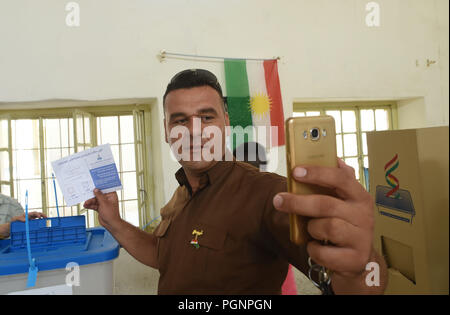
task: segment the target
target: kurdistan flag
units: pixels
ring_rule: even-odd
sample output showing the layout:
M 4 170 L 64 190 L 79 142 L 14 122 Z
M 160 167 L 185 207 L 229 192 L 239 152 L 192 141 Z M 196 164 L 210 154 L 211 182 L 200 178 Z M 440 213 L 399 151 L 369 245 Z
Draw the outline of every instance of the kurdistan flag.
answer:
M 230 124 L 233 129 L 232 138 L 232 149 L 236 148 L 243 142 L 257 141 L 267 148 L 275 146 L 280 146 L 285 144 L 284 133 L 284 120 L 282 100 L 278 73 L 277 60 L 254 61 L 244 60 L 225 60 L 225 73 L 228 110 L 230 120 Z M 240 126 L 245 129 L 247 127 L 248 134 L 241 136 L 237 136 L 236 126 Z

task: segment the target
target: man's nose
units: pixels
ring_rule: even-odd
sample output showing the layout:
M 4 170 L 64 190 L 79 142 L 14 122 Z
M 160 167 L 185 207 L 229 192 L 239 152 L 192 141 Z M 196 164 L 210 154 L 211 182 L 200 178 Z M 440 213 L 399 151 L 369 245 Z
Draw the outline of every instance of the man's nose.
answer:
M 201 137 L 202 135 L 202 128 L 201 119 L 198 117 L 193 116 L 191 117 L 190 117 L 187 128 L 188 128 L 189 132 L 191 137 Z

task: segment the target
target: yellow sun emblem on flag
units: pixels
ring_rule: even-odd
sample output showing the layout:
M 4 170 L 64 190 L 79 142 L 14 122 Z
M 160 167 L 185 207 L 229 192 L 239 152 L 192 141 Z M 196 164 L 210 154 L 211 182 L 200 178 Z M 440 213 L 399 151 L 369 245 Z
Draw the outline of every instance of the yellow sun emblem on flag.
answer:
M 250 98 L 250 109 L 253 115 L 258 116 L 261 118 L 270 113 L 271 103 L 272 103 L 269 97 L 266 95 L 262 93 L 257 93 L 251 97 Z

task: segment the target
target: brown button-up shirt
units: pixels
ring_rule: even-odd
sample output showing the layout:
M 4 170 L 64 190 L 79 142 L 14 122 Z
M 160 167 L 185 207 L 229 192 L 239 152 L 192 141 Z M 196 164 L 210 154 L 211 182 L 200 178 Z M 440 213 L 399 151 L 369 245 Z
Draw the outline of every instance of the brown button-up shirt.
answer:
M 288 269 L 289 262 L 303 272 L 307 271 L 307 255 L 305 247 L 295 246 L 289 239 L 289 216 L 274 209 L 272 201 L 276 193 L 286 191 L 287 186 L 285 178 L 272 173 L 262 173 L 256 168 L 237 161 L 221 161 L 212 167 L 201 180 L 199 189 L 193 193 L 182 168 L 175 174 L 180 185 L 167 205 L 161 209 L 162 221 L 153 233 L 158 239 L 158 260 L 160 276 L 158 294 L 280 294 Z

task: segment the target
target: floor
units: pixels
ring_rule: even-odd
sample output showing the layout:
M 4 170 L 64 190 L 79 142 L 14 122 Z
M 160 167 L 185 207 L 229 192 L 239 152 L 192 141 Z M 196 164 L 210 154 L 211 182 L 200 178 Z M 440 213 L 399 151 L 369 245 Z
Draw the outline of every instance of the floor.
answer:
M 114 293 L 121 295 L 133 294 L 134 295 L 153 295 L 157 293 L 157 288 L 159 273 L 157 270 L 146 266 L 138 262 L 123 249 L 122 248 L 119 257 L 114 263 L 115 281 L 115 288 Z M 303 273 L 294 268 L 294 273 L 297 286 L 298 295 L 316 295 L 321 293 L 309 280 Z

